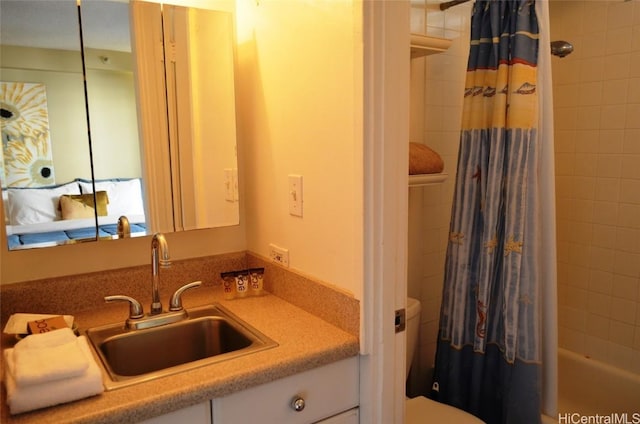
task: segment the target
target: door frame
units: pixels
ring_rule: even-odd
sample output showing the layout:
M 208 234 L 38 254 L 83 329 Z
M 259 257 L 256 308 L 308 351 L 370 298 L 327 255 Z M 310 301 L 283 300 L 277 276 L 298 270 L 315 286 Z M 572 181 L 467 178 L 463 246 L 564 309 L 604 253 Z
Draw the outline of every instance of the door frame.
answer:
M 383 424 L 404 422 L 406 341 L 405 331 L 395 333 L 395 310 L 405 309 L 407 288 L 408 196 L 409 99 L 410 73 L 410 13 L 408 1 L 388 1 L 364 0 L 362 4 L 363 18 L 363 94 L 364 232 L 363 236 L 364 276 L 363 299 L 361 303 L 361 337 L 360 388 L 361 422 Z

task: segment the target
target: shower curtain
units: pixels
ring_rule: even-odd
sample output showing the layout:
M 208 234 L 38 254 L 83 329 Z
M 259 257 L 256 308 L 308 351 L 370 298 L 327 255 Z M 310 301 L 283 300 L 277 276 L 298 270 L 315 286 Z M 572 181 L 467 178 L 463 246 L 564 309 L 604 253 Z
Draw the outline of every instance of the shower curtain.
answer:
M 432 395 L 435 399 L 468 411 L 489 423 L 540 423 L 543 399 L 542 384 L 548 385 L 554 394 L 555 366 L 550 364 L 551 375 L 543 374 L 543 360 L 555 358 L 555 243 L 552 122 L 547 112 L 551 109 L 547 3 L 536 5 L 534 0 L 511 0 L 507 1 L 477 0 L 474 5 L 471 26 L 471 42 L 465 87 L 462 126 L 447 256 Z M 555 415 L 553 397 L 544 409 Z M 548 332 L 550 343 L 542 343 Z M 553 354 L 544 353 L 545 348 L 553 350 Z M 537 8 L 543 21 L 538 20 Z

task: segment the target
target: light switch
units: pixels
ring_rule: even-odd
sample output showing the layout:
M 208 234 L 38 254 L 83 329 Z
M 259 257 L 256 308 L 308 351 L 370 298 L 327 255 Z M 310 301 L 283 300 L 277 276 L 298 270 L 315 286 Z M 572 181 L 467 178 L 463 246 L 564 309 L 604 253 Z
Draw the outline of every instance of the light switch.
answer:
M 289 175 L 288 179 L 289 183 L 289 211 L 290 215 L 302 217 L 303 215 L 302 206 L 303 202 L 302 179 L 302 175 Z

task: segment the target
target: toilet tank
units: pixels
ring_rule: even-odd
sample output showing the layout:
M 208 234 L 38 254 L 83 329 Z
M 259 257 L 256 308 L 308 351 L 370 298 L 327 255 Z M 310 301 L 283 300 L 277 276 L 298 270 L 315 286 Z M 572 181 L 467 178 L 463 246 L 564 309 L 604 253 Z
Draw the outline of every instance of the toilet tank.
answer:
M 411 365 L 417 345 L 418 339 L 420 320 L 421 304 L 417 299 L 408 297 L 407 299 L 406 314 L 406 338 L 407 342 L 406 351 L 406 377 L 408 377 Z

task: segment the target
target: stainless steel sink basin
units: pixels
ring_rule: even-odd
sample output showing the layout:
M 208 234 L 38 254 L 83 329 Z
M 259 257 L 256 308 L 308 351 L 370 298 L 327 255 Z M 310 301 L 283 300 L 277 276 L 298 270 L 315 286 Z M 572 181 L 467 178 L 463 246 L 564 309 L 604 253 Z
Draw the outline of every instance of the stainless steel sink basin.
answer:
M 275 342 L 241 320 L 219 305 L 213 305 L 187 310 L 188 319 L 174 323 L 142 330 L 129 330 L 121 323 L 88 329 L 86 333 L 110 378 L 105 384 L 107 390 L 113 389 L 169 375 L 277 346 Z

